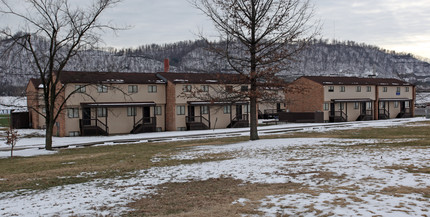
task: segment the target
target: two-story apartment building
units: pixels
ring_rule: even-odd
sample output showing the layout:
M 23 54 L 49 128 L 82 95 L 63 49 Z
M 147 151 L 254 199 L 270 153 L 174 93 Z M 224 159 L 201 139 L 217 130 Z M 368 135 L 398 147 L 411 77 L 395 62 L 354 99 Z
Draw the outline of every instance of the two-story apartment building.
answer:
M 170 131 L 181 130 L 204 129 L 220 128 L 239 127 L 247 127 L 249 124 L 249 103 L 245 95 L 240 92 L 247 92 L 249 86 L 247 81 L 243 79 L 237 74 L 190 73 L 176 73 L 162 72 L 157 74 L 157 77 L 163 80 L 166 84 L 166 130 Z
M 96 72 L 63 72 L 60 77 L 61 85 L 65 85 L 65 91 L 61 93 L 60 102 L 70 95 L 65 104 L 64 109 L 57 120 L 56 127 L 54 129 L 56 135 L 61 136 L 94 135 L 120 134 L 144 132 L 162 131 L 165 130 L 165 115 L 164 117 L 166 103 L 165 96 L 165 88 L 166 84 L 152 73 L 118 73 Z M 43 103 L 40 81 L 36 79 L 31 79 L 27 87 L 28 104 L 31 122 L 33 128 L 44 128 L 44 120 L 43 115 L 45 109 Z
M 247 95 L 249 86 L 247 81 L 237 74 L 185 73 L 172 73 L 168 72 L 152 73 L 82 72 L 62 72 L 60 78 L 61 84 L 65 87 L 59 98 L 59 104 L 65 101 L 64 109 L 58 118 L 54 131 L 54 135 L 63 136 L 123 134 L 160 131 L 169 131 L 243 127 L 249 126 L 249 102 Z M 42 95 L 43 87 L 38 79 L 31 79 L 27 87 L 27 98 L 32 128 L 45 128 L 43 115 L 45 110 Z M 261 104 L 264 109 L 276 109 L 276 104 Z
M 299 78 L 290 84 L 286 96 L 287 111 L 294 112 L 307 112 L 324 111 L 324 121 L 329 122 L 349 121 L 372 120 L 409 117 L 414 116 L 415 86 L 403 81 L 396 79 L 374 78 L 340 77 L 305 76 Z

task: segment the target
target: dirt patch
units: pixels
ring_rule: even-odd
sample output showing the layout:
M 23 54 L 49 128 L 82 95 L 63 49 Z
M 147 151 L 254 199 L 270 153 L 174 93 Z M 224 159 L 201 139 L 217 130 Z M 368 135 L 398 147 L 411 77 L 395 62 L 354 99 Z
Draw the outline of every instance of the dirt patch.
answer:
M 243 183 L 243 181 L 229 178 L 221 178 L 217 179 L 211 179 L 204 181 L 197 181 L 182 183 L 167 183 L 157 187 L 157 193 L 129 204 L 127 205 L 135 210 L 129 213 L 130 216 L 231 216 L 254 215 L 263 215 L 258 210 L 262 199 L 269 195 L 296 193 L 310 193 L 310 190 L 299 184 L 292 183 L 278 184 L 257 184 Z M 235 203 L 240 198 L 246 198 L 246 201 L 242 203 Z
M 422 197 L 430 198 L 430 187 L 422 188 L 416 188 L 405 186 L 389 186 L 391 187 L 387 187 L 381 190 L 381 194 L 382 193 L 395 196 L 401 196 L 407 194 L 420 194 L 424 196 Z

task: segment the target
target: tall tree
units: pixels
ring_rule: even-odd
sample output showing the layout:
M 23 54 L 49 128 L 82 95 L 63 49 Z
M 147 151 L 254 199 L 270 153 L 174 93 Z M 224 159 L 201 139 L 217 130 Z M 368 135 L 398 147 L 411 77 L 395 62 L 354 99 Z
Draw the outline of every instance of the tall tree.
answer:
M 43 94 L 42 96 L 46 112 L 42 114 L 45 118 L 46 128 L 46 143 L 45 148 L 52 151 L 52 139 L 54 126 L 67 100 L 72 95 L 64 96 L 64 90 L 65 86 L 61 85 L 60 78 L 63 70 L 71 58 L 78 55 L 79 51 L 90 48 L 96 45 L 100 40 L 99 31 L 109 29 L 116 30 L 112 26 L 100 22 L 100 16 L 104 11 L 120 2 L 122 0 L 95 0 L 92 2 L 87 1 L 85 6 L 78 6 L 76 2 L 65 0 L 28 0 L 12 4 L 6 0 L 0 0 L 0 14 L 12 16 L 21 20 L 25 26 L 16 33 L 8 27 L 1 30 L 2 35 L 9 39 L 15 44 L 20 45 L 28 54 L 41 82 L 41 88 L 43 88 Z M 47 43 L 40 43 L 44 41 Z
M 249 81 L 250 89 L 246 93 L 250 101 L 250 140 L 259 140 L 257 128 L 257 102 L 268 92 L 264 90 L 269 86 L 279 86 L 280 82 L 276 75 L 281 69 L 285 69 L 288 64 L 305 46 L 309 42 L 319 33 L 319 23 L 313 20 L 314 11 L 312 6 L 308 0 L 190 0 L 192 4 L 210 18 L 217 30 L 223 43 L 213 45 L 211 50 L 227 60 L 230 67 L 236 72 L 244 76 Z M 202 36 L 207 42 L 211 41 Z

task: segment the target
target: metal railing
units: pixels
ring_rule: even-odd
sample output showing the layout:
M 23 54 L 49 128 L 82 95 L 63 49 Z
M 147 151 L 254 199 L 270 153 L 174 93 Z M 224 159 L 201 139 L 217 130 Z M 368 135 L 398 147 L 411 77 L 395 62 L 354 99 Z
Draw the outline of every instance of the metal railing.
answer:
M 390 117 L 390 113 L 384 108 L 380 109 L 379 110 L 378 115 L 380 119 L 383 118 L 389 119 L 388 118 Z
M 81 129 L 82 130 L 86 127 L 99 127 L 103 130 L 108 134 L 109 132 L 109 127 L 104 123 L 98 119 L 81 119 L 79 120 Z M 82 135 L 82 132 L 81 133 Z
M 206 118 L 202 116 L 186 116 L 186 122 L 187 124 L 192 123 L 202 123 L 208 127 L 210 126 L 210 121 Z

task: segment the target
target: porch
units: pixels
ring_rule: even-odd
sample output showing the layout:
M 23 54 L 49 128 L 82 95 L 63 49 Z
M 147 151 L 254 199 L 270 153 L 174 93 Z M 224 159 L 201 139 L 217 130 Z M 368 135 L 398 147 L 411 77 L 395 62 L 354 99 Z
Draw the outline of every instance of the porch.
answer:
M 204 130 L 214 128 L 232 128 L 249 127 L 249 115 L 248 102 L 225 103 L 223 102 L 188 102 L 188 116 L 186 116 L 186 126 L 187 130 Z M 222 116 L 218 114 L 223 110 L 224 116 L 229 114 L 229 120 Z M 233 115 L 233 107 L 235 112 Z M 228 125 L 223 125 L 223 123 Z
M 401 118 L 407 118 L 412 117 L 412 112 L 410 106 L 412 102 L 412 100 L 411 99 L 403 98 L 387 98 L 383 99 L 379 99 L 378 115 L 378 119 L 382 119 Z
M 80 135 L 85 136 L 92 136 L 103 135 L 120 134 L 154 132 L 156 131 L 155 102 L 132 102 L 128 103 L 81 103 L 82 113 L 82 118 L 79 122 L 80 128 Z
M 362 99 L 339 99 L 331 100 L 330 107 L 329 118 L 329 122 L 336 122 L 359 121 L 364 121 L 373 120 L 373 100 L 368 98 Z

